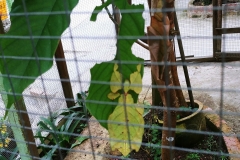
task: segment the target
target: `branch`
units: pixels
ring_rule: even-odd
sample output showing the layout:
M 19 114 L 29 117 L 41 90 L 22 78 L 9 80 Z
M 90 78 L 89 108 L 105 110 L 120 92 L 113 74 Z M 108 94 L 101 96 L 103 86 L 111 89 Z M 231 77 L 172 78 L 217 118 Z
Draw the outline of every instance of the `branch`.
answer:
M 115 21 L 108 8 L 106 7 L 104 7 L 107 12 L 108 15 L 110 19 L 111 19 L 114 24 L 119 26 L 119 24 Z M 100 0 L 102 1 L 102 4 L 106 3 L 103 1 L 105 0 Z
M 143 44 L 140 40 L 136 40 L 136 43 L 143 47 L 144 48 L 148 50 L 149 50 L 149 46 L 144 43 Z

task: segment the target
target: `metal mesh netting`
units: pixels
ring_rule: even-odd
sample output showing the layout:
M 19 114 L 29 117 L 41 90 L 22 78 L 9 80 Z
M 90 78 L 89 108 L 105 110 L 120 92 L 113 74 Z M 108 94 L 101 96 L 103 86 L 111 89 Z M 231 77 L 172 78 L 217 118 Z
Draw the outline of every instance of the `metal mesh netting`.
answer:
M 201 111 L 207 120 L 208 126 L 215 124 L 214 132 L 210 131 L 210 127 L 203 132 L 198 130 L 191 130 L 191 128 L 181 128 L 184 132 L 197 133 L 201 135 L 212 137 L 215 136 L 216 140 L 212 141 L 208 139 L 202 143 L 209 143 L 207 148 L 184 147 L 180 145 L 173 147 L 178 156 L 174 159 L 200 159 L 201 154 L 207 158 L 228 159 L 229 155 L 238 159 L 240 156 L 240 144 L 237 138 L 240 137 L 239 114 L 240 111 L 238 107 L 240 103 L 239 95 L 240 91 L 239 86 L 240 65 L 239 61 L 228 62 L 225 58 L 214 61 L 213 46 L 213 23 L 212 15 L 207 8 L 194 10 L 189 8 L 192 1 L 178 0 L 174 3 L 186 60 L 191 62 L 181 63 L 180 47 L 176 37 L 173 39 L 175 55 L 177 58 L 177 62 L 169 65 L 177 65 L 179 79 L 184 96 L 189 99 L 188 90 L 192 90 L 194 99 L 203 103 L 205 110 Z M 53 121 L 55 115 L 64 111 L 67 107 L 66 99 L 64 93 L 62 83 L 69 80 L 61 79 L 59 75 L 62 71 L 58 69 L 56 62 L 58 58 L 54 57 L 54 62 L 52 68 L 40 76 L 30 85 L 23 91 L 22 95 L 31 126 L 26 127 L 11 123 L 7 123 L 8 136 L 12 141 L 5 147 L 0 148 L 0 154 L 8 159 L 12 156 L 14 160 L 20 158 L 23 159 L 41 159 L 30 154 L 22 154 L 18 149 L 14 152 L 17 144 L 30 144 L 36 147 L 43 146 L 47 148 L 55 148 L 54 153 L 56 159 L 155 159 L 160 159 L 161 155 L 159 152 L 161 147 L 160 134 L 156 134 L 163 130 L 162 126 L 155 123 L 160 119 L 155 115 L 162 114 L 163 104 L 153 105 L 152 98 L 155 93 L 153 88 L 157 86 L 152 85 L 151 62 L 149 50 L 134 42 L 131 50 L 135 56 L 144 59 L 144 69 L 142 81 L 142 90 L 138 98 L 139 103 L 144 109 L 147 120 L 152 118 L 151 123 L 146 122 L 144 126 L 145 130 L 143 137 L 142 148 L 140 148 L 141 155 L 139 157 L 135 156 L 136 152 L 131 152 L 127 157 L 111 150 L 110 145 L 110 138 L 108 132 L 99 124 L 95 118 L 91 117 L 85 106 L 85 98 L 81 97 L 82 113 L 81 117 L 66 117 L 77 121 L 81 121 L 83 127 L 77 131 L 68 133 L 66 130 L 54 131 L 56 130 L 45 131 L 42 129 L 44 137 L 53 134 L 53 137 L 57 135 L 72 135 L 71 140 L 72 145 L 78 136 L 87 138 L 79 140 L 79 145 L 73 147 L 65 145 L 61 146 L 61 141 L 56 144 L 47 143 L 43 145 L 41 138 L 35 137 L 36 146 L 33 142 L 19 140 L 13 133 L 14 128 L 20 128 L 23 135 L 29 133 L 25 130 L 31 130 L 35 136 L 39 129 L 38 124 L 43 117 Z M 77 5 L 73 10 L 71 14 L 71 21 L 70 26 L 61 34 L 61 39 L 73 95 L 71 100 L 75 101 L 75 105 L 79 106 L 79 93 L 84 93 L 88 94 L 91 78 L 90 69 L 96 64 L 113 60 L 116 54 L 117 49 L 116 45 L 117 39 L 115 27 L 105 9 L 99 13 L 96 23 L 89 20 L 95 7 L 103 3 L 99 0 L 86 1 L 88 0 L 78 1 Z M 222 28 L 235 28 L 240 26 L 239 16 L 240 10 L 240 1 L 230 5 L 223 4 L 223 13 L 227 12 L 222 18 Z M 232 52 L 236 53 L 240 51 L 240 33 L 221 35 L 221 50 L 216 52 Z M 148 2 L 143 0 L 133 0 L 132 4 L 144 4 L 145 11 L 143 13 L 143 17 L 145 21 L 145 33 L 147 33 L 147 28 L 150 24 L 151 18 L 149 13 Z M 182 66 L 187 66 L 191 84 L 190 89 L 186 81 L 186 74 Z M 67 118 L 62 115 L 56 118 L 55 124 L 63 124 Z M 5 105 L 1 98 L 0 105 L 0 117 L 3 117 L 5 112 Z M 44 157 L 42 148 L 37 151 L 44 160 L 50 157 Z M 220 117 L 220 119 L 210 115 L 211 112 Z M 204 62 L 204 59 L 210 59 L 215 62 Z M 215 150 L 210 150 L 214 143 L 216 143 Z M 112 5 L 108 9 L 113 13 Z M 1 92 L 1 96 L 6 95 L 6 92 Z M 11 112 L 21 112 L 20 110 L 10 111 Z M 107 103 L 105 101 L 96 103 Z M 225 137 L 222 139 L 222 132 Z M 103 84 L 108 82 L 98 82 Z M 73 114 L 77 110 L 73 110 Z M 222 131 L 218 131 L 219 127 Z M 49 152 L 44 155 L 51 154 Z

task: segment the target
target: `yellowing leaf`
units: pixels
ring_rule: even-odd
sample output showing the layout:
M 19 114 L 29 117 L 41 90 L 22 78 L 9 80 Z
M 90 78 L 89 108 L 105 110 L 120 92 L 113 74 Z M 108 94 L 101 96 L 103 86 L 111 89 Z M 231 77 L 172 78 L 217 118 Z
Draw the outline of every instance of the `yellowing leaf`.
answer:
M 144 108 L 142 107 L 138 104 L 138 107 L 137 105 L 136 109 L 141 116 L 142 116 L 144 112 Z
M 118 101 L 120 105 L 125 105 L 126 103 L 126 106 L 130 105 L 134 103 L 134 101 L 131 95 L 132 94 L 125 94 L 127 95 L 122 95 L 119 99 Z
M 130 84 L 128 80 L 126 80 L 124 84 L 124 93 L 127 93 L 129 90 Z
M 141 68 L 141 64 L 137 65 L 137 71 L 140 72 Z
M 142 80 L 140 72 L 135 72 L 131 74 L 130 77 L 130 83 L 131 81 L 130 89 L 134 91 L 138 94 L 141 92 L 142 88 Z
M 124 156 L 128 155 L 131 151 L 131 150 L 135 150 L 138 151 L 141 145 L 142 137 L 144 131 L 144 127 L 138 125 L 144 125 L 144 121 L 142 115 L 141 117 L 135 107 L 126 107 L 127 113 L 127 117 L 125 114 L 124 106 L 117 106 L 114 111 L 109 117 L 108 120 L 109 120 L 108 125 L 108 129 L 111 140 L 111 142 L 110 142 L 112 150 L 118 149 Z M 128 122 L 128 127 L 126 126 L 126 122 Z M 129 144 L 129 139 L 130 141 L 131 144 Z
M 121 89 L 121 75 L 117 70 L 118 66 L 116 63 L 114 66 L 114 72 L 112 74 L 111 79 L 111 83 L 114 83 L 110 85 L 110 88 L 113 93 L 115 93 L 119 90 Z
M 113 68 L 114 72 L 117 71 L 118 67 L 118 66 L 115 62 L 114 66 L 114 70 Z
M 120 96 L 120 93 L 114 93 L 110 92 L 108 95 L 108 98 L 112 100 L 113 100 Z

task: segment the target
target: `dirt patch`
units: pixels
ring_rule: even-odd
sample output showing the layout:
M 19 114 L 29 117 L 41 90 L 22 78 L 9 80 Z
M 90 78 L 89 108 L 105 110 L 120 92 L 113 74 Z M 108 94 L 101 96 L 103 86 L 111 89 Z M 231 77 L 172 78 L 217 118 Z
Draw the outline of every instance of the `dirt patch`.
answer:
M 230 159 L 226 156 L 218 155 L 213 155 L 212 152 L 216 152 L 223 153 L 227 154 L 227 150 L 224 144 L 220 145 L 219 146 L 219 142 L 223 142 L 223 141 L 222 137 L 210 134 L 212 131 L 207 128 L 206 132 L 210 132 L 207 135 L 206 133 L 201 140 L 197 143 L 187 148 L 185 148 L 182 146 L 178 146 L 176 147 L 181 147 L 182 150 L 175 149 L 175 156 L 171 158 L 173 158 L 176 160 L 209 160 L 219 159 L 226 160 Z M 161 130 L 156 128 L 160 125 L 155 122 L 153 117 L 157 114 L 159 114 L 159 110 L 153 110 L 144 118 L 146 124 L 152 126 L 149 128 L 145 128 L 145 130 L 143 138 L 143 144 L 140 149 L 139 152 L 131 152 L 131 154 L 126 158 L 129 158 L 141 160 L 153 160 L 158 159 L 161 155 L 161 151 L 160 147 L 161 141 Z M 202 151 L 209 152 L 207 153 L 198 153 Z M 192 149 L 192 151 L 185 151 L 189 149 Z
M 74 150 L 70 152 L 69 152 L 65 159 L 66 160 L 90 160 L 94 159 L 94 155 L 96 160 L 105 160 L 105 159 L 102 155 L 106 154 L 105 147 L 106 149 L 108 145 L 109 147 L 109 141 L 108 143 L 109 138 L 108 131 L 100 125 L 94 117 L 91 117 L 89 121 L 89 127 L 86 127 L 82 133 L 81 132 L 81 136 L 91 136 L 91 139 L 85 140 L 81 145 L 74 147 Z M 92 154 L 94 153 L 95 155 Z

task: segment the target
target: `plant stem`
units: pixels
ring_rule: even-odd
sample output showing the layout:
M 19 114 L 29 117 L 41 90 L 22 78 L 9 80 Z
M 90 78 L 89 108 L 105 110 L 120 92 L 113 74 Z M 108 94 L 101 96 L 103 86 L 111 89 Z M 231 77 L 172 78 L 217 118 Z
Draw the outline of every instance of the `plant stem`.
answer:
M 106 7 L 103 8 L 106 10 L 106 11 L 109 17 L 115 25 L 120 25 L 116 22 L 118 21 L 115 21 L 108 8 Z M 105 0 L 100 0 L 102 1 L 102 4 L 106 3 L 103 1 Z
M 115 7 L 113 7 L 114 16 L 115 14 L 116 16 L 115 20 L 112 14 L 111 16 L 111 14 L 108 8 L 106 7 L 104 7 L 108 15 L 111 20 L 115 25 L 116 31 L 117 29 L 117 33 L 118 33 L 118 29 L 120 24 L 120 16 L 117 14 L 120 14 L 118 9 Z M 149 47 L 140 41 L 138 40 L 135 42 L 144 48 L 148 50 L 149 50 Z M 131 0 L 128 0 L 128 3 L 131 4 Z M 102 1 L 103 4 L 104 2 L 104 0 L 100 0 Z

